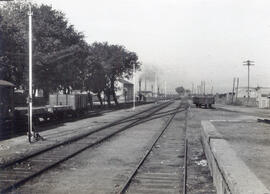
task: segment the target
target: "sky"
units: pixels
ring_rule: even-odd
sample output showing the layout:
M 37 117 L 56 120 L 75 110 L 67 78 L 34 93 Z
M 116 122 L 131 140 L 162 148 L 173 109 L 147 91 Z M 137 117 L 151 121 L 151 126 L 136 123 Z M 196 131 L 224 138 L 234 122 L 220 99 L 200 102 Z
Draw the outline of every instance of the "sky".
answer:
M 86 37 L 86 41 L 90 44 L 97 41 L 123 45 L 129 50 L 137 53 L 144 67 L 154 66 L 159 71 L 159 80 L 163 83 L 166 79 L 167 91 L 173 92 L 177 86 L 183 86 L 190 89 L 200 84 L 202 80 L 206 82 L 206 91 L 210 91 L 213 85 L 214 92 L 223 92 L 232 91 L 233 77 L 239 77 L 241 86 L 247 86 L 247 67 L 242 65 L 244 60 L 252 60 L 256 65 L 251 67 L 251 73 L 250 86 L 270 87 L 270 68 L 269 64 L 270 40 L 270 0 L 264 0 L 143 0 L 78 0 L 74 1 L 60 0 L 33 0 L 34 2 L 52 5 L 54 9 L 61 10 L 66 16 L 70 23 L 79 31 L 83 32 Z

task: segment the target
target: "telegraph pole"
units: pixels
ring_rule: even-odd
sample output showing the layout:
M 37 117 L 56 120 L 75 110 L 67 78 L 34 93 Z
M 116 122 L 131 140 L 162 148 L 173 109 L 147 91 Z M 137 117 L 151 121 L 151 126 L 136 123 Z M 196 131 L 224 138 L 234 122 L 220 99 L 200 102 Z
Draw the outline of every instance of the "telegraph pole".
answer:
M 34 136 L 33 130 L 32 111 L 32 17 L 33 13 L 31 9 L 31 5 L 29 3 L 29 10 L 28 14 L 29 22 L 29 93 L 28 102 L 29 100 L 28 107 L 28 126 L 28 135 L 29 141 L 31 144 L 31 137 Z
M 250 83 L 250 66 L 253 66 L 254 65 L 254 61 L 246 60 L 248 61 L 244 61 L 243 64 L 243 65 L 248 67 L 248 102 L 249 104 L 250 94 L 250 89 L 249 91 Z
M 135 94 L 136 96 L 135 91 L 135 83 L 136 85 L 135 73 L 136 69 L 135 68 L 135 62 L 133 61 L 132 60 L 133 64 L 133 85 L 134 83 L 133 88 L 133 109 L 135 112 L 135 105 L 136 101 L 135 103 L 136 99 L 136 97 Z
M 205 81 L 203 81 L 203 93 L 205 96 Z
M 155 73 L 155 89 L 156 95 L 155 96 L 157 99 L 158 95 L 158 85 L 157 81 L 158 83 L 157 73 Z
M 203 94 L 203 81 L 201 81 L 200 90 L 200 94 Z
M 235 84 L 236 78 L 233 78 L 233 84 L 232 97 L 232 103 L 233 105 L 234 96 Z
M 165 97 L 166 99 L 167 88 L 166 84 L 167 85 L 166 80 L 165 79 L 164 84 L 164 91 Z
M 145 93 L 147 90 L 147 86 L 146 75 L 144 76 L 145 80 Z
M 239 78 L 237 78 L 236 91 L 235 101 L 237 104 L 238 92 L 239 82 Z
M 213 83 L 211 79 L 211 95 L 213 95 L 213 91 L 214 87 L 213 89 Z

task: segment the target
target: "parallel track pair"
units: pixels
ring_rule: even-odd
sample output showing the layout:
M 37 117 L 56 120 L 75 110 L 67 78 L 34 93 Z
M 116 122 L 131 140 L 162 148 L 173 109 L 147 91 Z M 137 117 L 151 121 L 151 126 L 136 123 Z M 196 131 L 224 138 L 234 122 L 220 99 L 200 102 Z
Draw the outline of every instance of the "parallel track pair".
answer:
M 148 157 L 150 157 L 149 160 L 151 161 L 150 153 L 154 151 L 153 150 L 156 146 L 160 139 L 168 128 L 172 122 L 177 113 L 185 111 L 184 124 L 184 131 L 183 129 L 184 138 L 183 136 L 184 142 L 184 146 L 183 153 L 184 151 L 183 158 L 184 159 L 183 166 L 183 179 L 182 184 L 180 179 L 178 180 L 171 177 L 165 173 L 161 173 L 161 175 L 160 176 L 156 175 L 155 174 L 151 176 L 149 175 L 147 178 L 148 181 L 153 180 L 151 181 L 156 181 L 161 184 L 163 183 L 159 181 L 164 179 L 163 175 L 168 176 L 168 179 L 172 181 L 169 185 L 173 184 L 174 180 L 178 182 L 179 187 L 183 186 L 182 190 L 184 194 L 186 193 L 187 177 L 187 159 L 188 155 L 187 150 L 187 143 L 188 143 L 186 138 L 187 122 L 187 107 L 184 107 L 186 108 L 180 110 L 180 106 L 174 110 L 170 117 L 167 121 L 166 124 L 149 145 L 147 150 L 137 165 L 129 176 L 127 180 L 122 186 L 119 190 L 118 194 L 123 194 L 127 192 L 128 194 L 128 190 L 131 183 L 139 181 L 140 183 L 140 177 L 139 180 L 135 179 L 135 175 L 136 177 L 138 172 L 141 169 Z M 164 184 L 166 185 L 167 181 L 168 180 L 164 180 Z M 168 158 L 168 160 L 172 159 L 173 158 Z M 146 171 L 142 169 L 143 173 L 144 172 Z
M 39 175 L 55 166 L 80 153 L 85 150 L 98 144 L 123 131 L 141 123 L 146 122 L 159 111 L 166 107 L 172 103 L 172 100 L 141 112 L 117 121 L 95 130 L 89 132 L 89 133 L 50 147 L 27 156 L 19 160 L 10 163 L 0 167 L 1 172 L 0 177 L 0 193 L 4 193 L 12 190 L 18 187 L 26 182 L 31 179 Z M 159 118 L 167 114 L 172 114 L 173 109 L 172 111 L 157 114 L 158 116 L 151 118 L 154 119 Z

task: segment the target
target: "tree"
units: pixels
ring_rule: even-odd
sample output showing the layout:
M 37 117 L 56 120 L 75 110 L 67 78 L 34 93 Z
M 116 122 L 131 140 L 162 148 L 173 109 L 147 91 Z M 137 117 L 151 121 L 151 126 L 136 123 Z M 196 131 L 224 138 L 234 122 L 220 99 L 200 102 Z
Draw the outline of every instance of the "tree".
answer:
M 13 83 L 17 86 L 25 86 L 25 78 L 26 68 L 25 63 L 27 60 L 26 52 L 25 51 L 27 48 L 27 41 L 26 43 L 27 35 L 26 31 L 27 27 L 27 14 L 26 16 L 27 10 L 22 6 L 22 3 L 19 2 L 15 3 L 7 3 L 6 6 L 1 7 L 0 12 L 0 33 L 1 51 L 0 61 L 1 65 L 0 72 L 0 79 L 4 79 Z
M 100 95 L 103 91 L 106 96 L 108 105 L 110 105 L 111 99 L 111 95 L 116 104 L 118 104 L 117 98 L 115 93 L 117 89 L 117 80 L 121 78 L 121 79 L 125 78 L 129 79 L 132 75 L 133 71 L 133 62 L 135 65 L 137 70 L 139 70 L 141 65 L 138 61 L 138 57 L 137 57 L 136 53 L 126 50 L 123 46 L 117 45 L 109 45 L 107 42 L 101 43 L 96 42 L 91 45 L 89 52 L 89 56 L 87 58 L 85 68 L 83 71 L 84 72 L 82 76 L 87 89 L 97 94 L 100 99 Z M 100 101 L 102 103 L 101 98 Z
M 33 73 L 34 89 L 43 89 L 47 93 L 50 91 L 62 90 L 66 91 L 77 86 L 76 82 L 83 65 L 84 58 L 87 56 L 86 52 L 88 52 L 86 45 L 83 39 L 83 35 L 75 30 L 73 26 L 68 24 L 67 20 L 62 12 L 55 10 L 50 6 L 44 5 L 39 6 L 32 3 L 33 17 Z M 25 1 L 17 1 L 15 2 L 10 2 L 0 9 L 0 15 L 2 19 L 0 22 L 0 32 L 3 36 L 2 42 L 4 46 L 1 58 L 3 63 L 7 66 L 5 68 L 0 69 L 0 76 L 3 78 L 16 84 L 17 87 L 22 86 L 23 88 L 27 88 L 28 54 L 28 21 L 27 17 L 28 5 Z
M 102 52 L 98 52 L 100 51 L 97 47 L 93 47 L 90 49 L 89 56 L 86 58 L 85 63 L 86 65 L 83 67 L 85 68 L 82 72 L 82 77 L 81 75 L 83 85 L 84 85 L 86 90 L 91 91 L 94 93 L 96 93 L 101 105 L 103 105 L 103 102 L 101 97 L 101 93 L 105 90 L 106 86 L 106 78 L 104 70 L 101 64 L 102 56 Z
M 179 95 L 183 95 L 185 92 L 185 91 L 184 87 L 180 86 L 181 87 L 178 87 L 175 89 L 176 91 Z
M 108 43 L 103 43 L 103 45 L 107 51 L 107 54 L 106 59 L 103 64 L 102 64 L 105 71 L 108 82 L 107 87 L 108 91 L 107 92 L 107 97 L 113 96 L 114 103 L 118 105 L 118 101 L 115 92 L 117 88 L 116 85 L 118 79 L 120 79 L 124 78 L 128 79 L 132 76 L 133 72 L 133 65 L 134 63 L 136 70 L 140 70 L 141 63 L 138 61 L 138 57 L 136 53 L 128 51 L 124 46 L 118 45 L 108 45 Z
M 74 89 L 83 91 L 87 90 L 96 93 L 102 105 L 101 94 L 103 91 L 107 97 L 108 104 L 110 104 L 110 96 L 112 95 L 116 104 L 118 104 L 115 92 L 117 87 L 117 79 L 124 78 L 128 79 L 132 76 L 133 68 L 134 63 L 138 71 L 141 65 L 138 60 L 137 53 L 128 51 L 124 46 L 118 45 L 109 45 L 107 42 L 103 43 L 94 43 L 90 46 L 84 41 L 84 37 L 82 33 L 76 31 L 72 25 L 69 25 L 67 20 L 62 12 L 53 9 L 52 6 L 32 4 L 33 18 L 33 89 L 43 89 L 46 96 L 51 92 L 62 90 L 67 93 Z M 10 2 L 0 8 L 0 78 L 13 82 L 17 87 L 21 87 L 27 90 L 28 74 L 28 3 L 25 1 L 17 1 L 15 2 Z

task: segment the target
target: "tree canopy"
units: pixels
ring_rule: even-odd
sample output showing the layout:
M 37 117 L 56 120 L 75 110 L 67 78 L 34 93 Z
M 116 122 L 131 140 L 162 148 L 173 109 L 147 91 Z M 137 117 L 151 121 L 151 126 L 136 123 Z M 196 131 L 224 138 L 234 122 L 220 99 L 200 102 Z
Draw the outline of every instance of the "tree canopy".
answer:
M 33 18 L 33 89 L 43 89 L 46 93 L 60 91 L 69 92 L 74 89 L 78 90 L 91 91 L 99 95 L 104 91 L 108 97 L 112 95 L 117 104 L 117 100 L 115 94 L 117 80 L 124 77 L 128 79 L 132 76 L 133 68 L 134 63 L 138 71 L 141 65 L 135 52 L 128 51 L 123 45 L 111 45 L 106 42 L 102 43 L 96 42 L 90 45 L 85 42 L 83 34 L 75 30 L 73 25 L 70 25 L 64 14 L 60 11 L 53 9 L 52 6 L 32 4 Z M 22 88 L 27 90 L 28 72 L 28 4 L 24 1 L 18 1 L 14 2 L 9 2 L 0 7 L 0 78 L 9 81 Z
M 185 92 L 185 91 L 184 87 L 180 86 L 175 89 L 175 90 L 179 95 L 183 95 Z

